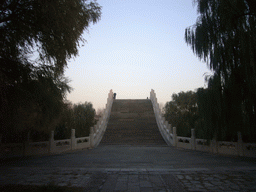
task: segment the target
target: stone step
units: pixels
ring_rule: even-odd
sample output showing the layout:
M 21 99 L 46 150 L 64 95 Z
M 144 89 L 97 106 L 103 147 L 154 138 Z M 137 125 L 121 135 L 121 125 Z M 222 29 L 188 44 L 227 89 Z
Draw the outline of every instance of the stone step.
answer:
M 125 145 L 123 144 L 132 145 L 166 145 L 166 144 L 161 135 L 158 129 L 151 101 L 147 99 L 142 100 L 114 100 L 111 111 L 110 119 L 109 120 L 106 131 L 102 139 L 101 144 L 120 144 Z

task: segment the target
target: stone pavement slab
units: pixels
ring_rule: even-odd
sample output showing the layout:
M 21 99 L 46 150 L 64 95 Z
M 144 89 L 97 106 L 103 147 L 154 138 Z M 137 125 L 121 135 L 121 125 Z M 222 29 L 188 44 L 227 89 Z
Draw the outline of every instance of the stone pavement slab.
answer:
M 54 184 L 58 186 L 80 187 L 84 189 L 84 191 L 256 191 L 256 170 L 232 171 L 233 170 L 220 171 L 216 170 L 200 171 L 189 170 L 185 171 L 180 169 L 175 170 L 163 171 L 117 171 L 106 170 L 102 169 L 93 171 L 80 168 L 73 169 L 61 168 L 46 169 L 42 168 L 8 168 L 6 169 L 2 168 L 0 174 L 0 185 L 12 184 L 31 185 L 41 185 Z
M 227 171 L 208 171 L 200 172 L 202 171 L 194 172 L 189 172 L 176 174 L 176 176 L 182 184 L 187 191 L 256 191 L 256 170 L 246 171 L 236 171 L 231 170 Z
M 54 184 L 60 186 L 80 187 L 85 191 L 256 191 L 256 161 L 252 158 L 246 158 L 227 156 L 219 156 L 211 154 L 187 150 L 181 150 L 171 147 L 167 147 L 143 146 L 139 147 L 131 146 L 99 146 L 97 149 L 78 151 L 73 153 L 36 157 L 31 157 L 0 162 L 0 185 L 14 184 L 31 185 L 43 185 Z

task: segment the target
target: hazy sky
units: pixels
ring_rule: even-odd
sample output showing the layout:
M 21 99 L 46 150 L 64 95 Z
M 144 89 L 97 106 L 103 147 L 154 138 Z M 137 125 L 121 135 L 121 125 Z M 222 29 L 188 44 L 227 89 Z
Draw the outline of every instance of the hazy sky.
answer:
M 104 108 L 107 100 L 107 96 L 110 89 L 117 93 L 117 99 L 146 99 L 150 94 L 151 89 L 155 90 L 159 103 L 165 104 L 166 102 L 171 100 L 171 95 L 182 91 L 195 90 L 196 88 L 203 87 L 205 83 L 203 74 L 209 71 L 206 64 L 200 61 L 193 53 L 190 47 L 185 43 L 184 36 L 185 28 L 192 25 L 196 22 L 197 14 L 196 7 L 194 7 L 191 0 L 100 0 L 96 1 L 102 6 L 102 16 L 100 21 L 96 24 L 90 26 L 89 31 L 84 33 L 84 37 L 87 41 L 84 46 L 79 49 L 79 56 L 69 62 L 65 74 L 71 81 L 70 85 L 75 89 L 66 98 L 74 103 L 87 101 L 92 103 L 95 109 Z

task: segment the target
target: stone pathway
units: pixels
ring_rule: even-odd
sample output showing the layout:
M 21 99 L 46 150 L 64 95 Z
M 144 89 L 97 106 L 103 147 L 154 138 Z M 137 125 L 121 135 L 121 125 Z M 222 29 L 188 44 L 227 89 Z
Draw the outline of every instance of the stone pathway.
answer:
M 234 171 L 212 172 L 204 172 L 198 171 L 200 172 L 186 173 L 176 174 L 176 176 L 183 185 L 186 190 L 189 191 L 256 191 L 256 170 L 252 170 L 254 171 Z
M 256 159 L 227 156 L 219 156 L 211 154 L 188 150 L 182 150 L 171 147 L 141 146 L 142 147 L 126 146 L 99 146 L 98 148 L 91 150 L 76 151 L 71 153 L 36 157 L 30 157 L 12 160 L 12 161 L 7 160 L 3 161 L 0 158 L 0 186 L 11 184 L 30 185 L 44 185 L 53 184 L 59 186 L 79 187 L 84 191 L 130 191 L 134 192 L 139 191 L 217 191 L 256 191 Z
M 250 169 L 245 170 L 244 168 L 235 171 L 229 170 L 222 171 L 202 169 L 194 170 L 196 169 L 174 169 L 170 170 L 148 169 L 92 169 L 74 168 L 70 169 L 66 168 L 55 168 L 51 169 L 47 168 L 31 168 L 28 167 L 24 168 L 1 168 L 0 185 L 14 184 L 29 185 L 42 185 L 53 184 L 58 186 L 79 187 L 83 188 L 86 191 L 130 191 L 134 192 L 139 191 L 189 191 L 256 191 L 256 170 Z

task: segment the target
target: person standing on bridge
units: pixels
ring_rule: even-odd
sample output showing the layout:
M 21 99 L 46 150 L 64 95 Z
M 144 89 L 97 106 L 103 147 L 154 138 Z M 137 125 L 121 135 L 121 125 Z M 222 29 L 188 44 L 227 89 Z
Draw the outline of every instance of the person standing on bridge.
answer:
M 113 99 L 116 99 L 116 93 L 114 93 Z

